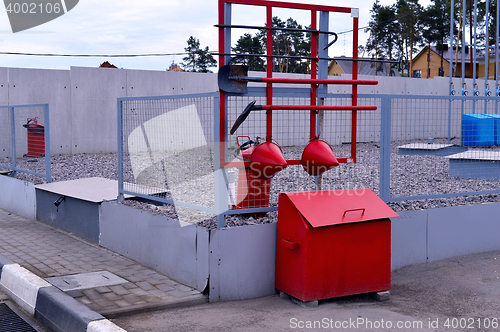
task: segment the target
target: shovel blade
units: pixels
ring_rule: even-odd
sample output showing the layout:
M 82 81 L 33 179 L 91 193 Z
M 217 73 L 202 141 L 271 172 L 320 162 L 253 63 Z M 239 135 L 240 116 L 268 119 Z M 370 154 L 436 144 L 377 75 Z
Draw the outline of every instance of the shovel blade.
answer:
M 244 80 L 236 80 L 233 78 L 244 77 L 248 77 L 248 66 L 244 65 L 224 65 L 219 69 L 218 76 L 218 84 L 220 89 L 225 92 L 230 93 L 244 94 L 247 93 L 247 85 L 248 81 Z M 232 79 L 228 79 L 231 77 Z

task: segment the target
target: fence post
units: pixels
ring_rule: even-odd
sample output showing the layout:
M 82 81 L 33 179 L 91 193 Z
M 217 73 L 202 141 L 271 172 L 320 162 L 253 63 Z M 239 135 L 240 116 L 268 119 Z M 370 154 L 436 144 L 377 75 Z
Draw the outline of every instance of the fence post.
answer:
M 219 111 L 220 107 L 220 97 L 215 95 L 214 100 L 214 170 L 215 188 L 214 192 L 215 196 L 215 209 L 217 217 L 217 227 L 222 229 L 225 225 L 225 213 L 228 208 L 228 182 L 226 168 L 221 167 L 221 159 L 225 160 L 225 144 L 226 138 L 223 143 L 220 140 L 220 115 Z M 227 114 L 227 108 L 226 110 L 226 116 Z
M 118 133 L 117 141 L 118 171 L 118 195 L 117 199 L 119 203 L 124 201 L 123 188 L 123 132 L 122 123 L 123 119 L 122 104 L 122 100 L 118 98 L 117 103 L 117 135 Z
M 17 170 L 17 154 L 16 150 L 15 129 L 15 116 L 14 107 L 10 107 L 9 110 L 10 110 L 11 126 L 11 160 L 13 173 L 14 177 L 17 173 L 16 168 Z
M 44 104 L 44 129 L 45 151 L 45 161 L 46 175 L 47 183 L 51 183 L 51 156 L 50 143 L 51 145 L 50 138 L 50 131 L 49 110 L 49 104 Z
M 391 97 L 387 96 L 382 96 L 381 101 L 381 111 L 380 156 L 380 192 L 379 194 L 380 198 L 386 202 L 390 199 L 390 164 L 391 142 Z

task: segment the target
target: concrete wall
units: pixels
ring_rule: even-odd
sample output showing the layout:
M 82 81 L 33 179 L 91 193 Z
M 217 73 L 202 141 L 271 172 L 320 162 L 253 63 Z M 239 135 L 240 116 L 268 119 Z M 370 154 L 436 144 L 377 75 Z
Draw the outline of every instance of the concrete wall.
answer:
M 116 152 L 116 97 L 127 97 L 155 96 L 213 92 L 218 90 L 216 73 L 195 73 L 97 68 L 73 67 L 69 70 L 56 70 L 9 68 L 0 68 L 0 105 L 8 105 L 42 103 L 50 103 L 51 139 L 51 150 L 53 154 L 63 154 L 107 152 Z M 413 106 L 406 101 L 398 105 L 393 117 L 393 139 L 428 138 L 429 134 L 440 138 L 448 134 L 446 114 L 436 116 L 430 121 L 428 112 L 437 110 L 421 105 Z M 448 95 L 449 85 L 448 78 L 420 79 L 373 76 L 360 76 L 359 79 L 371 79 L 378 80 L 379 84 L 375 86 L 359 86 L 358 93 L 363 94 L 375 94 L 374 98 L 365 102 L 380 106 L 376 95 L 385 94 L 414 95 Z M 327 124 L 322 136 L 334 145 L 350 141 L 350 118 L 345 114 L 331 112 L 325 118 Z M 370 112 L 359 112 L 358 121 L 358 133 L 359 141 L 379 141 L 380 111 Z M 294 135 L 290 135 L 289 125 L 281 125 L 281 121 L 276 121 L 274 128 L 277 141 L 283 145 L 300 144 L 303 136 L 307 138 L 306 128 L 293 130 Z M 329 85 L 329 93 L 351 93 L 351 87 L 344 85 Z M 460 136 L 460 116 L 454 116 L 452 122 L 452 136 Z M 461 94 L 461 84 L 459 79 L 454 79 L 454 89 Z M 277 77 L 300 77 L 307 78 L 308 75 L 276 74 Z M 263 128 L 258 128 L 246 134 L 262 136 Z M 484 81 L 477 80 L 478 89 L 484 96 Z M 469 95 L 472 95 L 472 80 L 466 80 Z M 239 104 L 238 109 L 230 110 L 236 117 L 242 110 Z M 459 103 L 454 103 L 454 113 L 461 111 Z M 262 76 L 263 73 L 252 72 L 250 76 Z M 350 75 L 343 75 L 338 79 L 351 79 Z M 250 83 L 249 86 L 264 86 L 258 83 Z M 307 87 L 307 85 L 295 85 L 292 87 Z M 494 87 L 494 82 L 490 82 L 490 89 Z M 0 146 L 0 153 L 6 148 Z M 259 117 L 256 111 L 252 116 Z M 488 110 L 493 111 L 494 104 Z M 0 136 L 3 142 L 5 136 Z M 295 124 L 299 121 L 294 119 Z
M 0 105 L 13 105 L 49 103 L 51 130 L 51 154 L 61 154 L 117 152 L 117 141 L 116 98 L 121 97 L 172 95 L 217 91 L 216 74 L 188 73 L 175 72 L 73 67 L 69 70 L 59 70 L 8 68 L 1 67 L 0 72 Z M 1 127 L 0 139 L 4 142 L 9 141 L 8 128 Z M 10 153 L 10 147 L 0 146 L 0 156 L 4 156 L 1 152 Z M 3 123 L 9 124 L 4 117 L 0 117 Z

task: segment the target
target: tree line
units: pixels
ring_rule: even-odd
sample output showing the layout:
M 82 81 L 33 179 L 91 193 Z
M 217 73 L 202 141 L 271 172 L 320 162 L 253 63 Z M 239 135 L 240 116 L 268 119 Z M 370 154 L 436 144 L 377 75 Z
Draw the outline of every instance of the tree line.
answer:
M 443 53 L 449 43 L 450 34 L 451 0 L 434 0 L 425 8 L 416 0 L 397 0 L 395 4 L 384 6 L 376 0 L 370 11 L 371 16 L 368 25 L 363 31 L 369 35 L 367 43 L 359 46 L 359 56 L 395 60 L 402 56 L 409 60 L 408 75 L 412 75 L 412 65 L 411 60 L 421 47 L 434 45 L 441 54 L 441 67 L 440 74 L 444 74 L 443 65 Z M 310 61 L 311 33 L 299 30 L 308 30 L 311 26 L 303 26 L 291 18 L 283 20 L 276 16 L 272 20 L 273 27 L 286 28 L 282 30 L 273 30 L 272 37 L 273 54 L 280 56 L 272 59 L 273 71 L 277 72 L 298 73 L 310 73 Z M 265 55 L 267 44 L 267 35 L 266 30 L 262 29 L 253 34 L 247 33 L 243 34 L 232 48 L 233 53 L 252 56 L 236 57 L 233 63 L 246 63 L 250 70 L 265 71 L 266 65 Z M 490 0 L 488 14 L 486 16 L 486 4 L 484 0 L 478 0 L 476 20 L 479 44 L 489 38 L 489 45 L 495 45 L 496 17 L 497 0 Z M 191 71 L 207 72 L 209 67 L 216 67 L 216 61 L 207 48 L 200 48 L 199 40 L 191 36 L 188 41 L 188 47 L 184 49 L 188 55 L 183 58 L 185 68 Z M 461 33 L 463 25 L 470 27 L 470 23 L 473 19 L 471 7 L 474 11 L 472 0 L 456 0 L 454 7 L 454 20 L 453 24 L 455 40 L 462 38 Z M 462 1 L 466 1 L 466 14 L 463 18 Z M 485 28 L 488 24 L 490 33 L 486 37 Z M 466 41 L 473 37 L 467 36 Z
M 443 54 L 450 42 L 451 0 L 434 0 L 425 8 L 419 4 L 418 0 L 399 0 L 393 5 L 383 6 L 376 0 L 370 12 L 371 14 L 369 25 L 364 31 L 370 34 L 366 47 L 362 51 L 369 52 L 374 57 L 392 59 L 396 57 L 403 56 L 411 60 L 419 48 L 434 45 L 440 53 L 441 59 L 440 76 L 444 75 L 443 62 Z M 486 1 L 478 1 L 476 14 L 478 43 L 484 43 L 486 36 L 486 24 L 491 32 L 496 31 L 496 12 L 497 0 L 489 1 L 488 17 L 486 17 Z M 469 28 L 474 20 L 472 15 L 474 10 L 473 0 L 455 0 L 453 10 L 454 14 L 453 31 L 455 42 L 461 39 L 462 28 L 464 24 Z M 490 33 L 488 37 L 490 46 L 495 44 L 495 38 L 494 33 Z M 466 36 L 467 43 L 472 39 L 472 29 L 468 29 L 471 34 Z M 463 17 L 463 1 L 466 1 L 466 10 L 465 17 Z M 409 65 L 409 76 L 413 74 L 411 61 Z
M 293 30 L 273 30 L 273 53 L 283 57 L 273 58 L 273 71 L 279 72 L 298 73 L 309 73 L 309 60 L 299 58 L 310 56 L 310 33 L 306 33 L 298 30 L 304 29 L 302 25 L 297 23 L 297 21 L 291 18 L 284 21 L 276 16 L 273 19 L 273 27 L 291 29 Z M 267 38 L 266 29 L 256 31 L 258 32 L 254 35 L 247 33 L 243 34 L 232 48 L 233 53 L 246 55 L 250 54 L 254 56 L 237 57 L 232 63 L 247 63 L 250 70 L 261 71 L 265 71 L 266 65 L 265 58 L 258 56 L 266 54 L 266 42 Z M 210 67 L 215 67 L 217 63 L 207 47 L 201 49 L 199 40 L 192 36 L 187 41 L 188 47 L 184 48 L 187 55 L 183 59 L 182 65 L 189 71 L 198 72 L 208 72 Z

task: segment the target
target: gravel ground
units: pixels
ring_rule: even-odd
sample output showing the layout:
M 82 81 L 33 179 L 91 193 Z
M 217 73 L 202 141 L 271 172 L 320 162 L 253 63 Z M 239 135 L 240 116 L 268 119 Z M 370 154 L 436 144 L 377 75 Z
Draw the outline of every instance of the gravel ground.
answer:
M 500 181 L 452 177 L 448 175 L 448 160 L 444 157 L 424 155 L 398 155 L 397 147 L 411 142 L 394 142 L 391 147 L 391 195 L 395 197 L 489 190 L 497 189 L 500 185 Z M 357 163 L 343 164 L 325 173 L 322 180 L 322 190 L 334 190 L 352 188 L 370 188 L 378 194 L 379 185 L 380 146 L 375 143 L 360 143 L 357 150 L 358 156 Z M 100 177 L 117 180 L 117 155 L 110 153 L 95 154 L 53 155 L 51 169 L 53 182 L 70 180 L 88 177 Z M 271 183 L 271 205 L 276 207 L 278 192 L 295 191 L 314 190 L 315 186 L 314 180 L 299 166 L 292 166 L 276 174 Z M 475 204 L 500 201 L 500 196 L 496 195 L 478 195 L 447 198 L 393 202 L 388 204 L 396 211 L 413 210 Z M 193 211 L 169 205 L 156 204 L 137 200 L 127 200 L 124 204 L 156 214 L 182 220 Z M 278 212 L 271 212 L 264 215 L 232 215 L 226 217 L 226 227 L 276 222 Z M 209 187 L 195 182 L 214 180 L 210 178 L 201 178 L 193 182 L 198 189 L 195 195 L 188 193 L 183 193 L 184 197 L 190 194 L 194 203 L 200 200 L 212 202 L 214 193 L 209 190 L 204 191 L 199 189 Z M 17 161 L 18 167 L 37 172 L 45 172 L 45 158 L 34 159 L 25 157 Z M 216 219 L 207 214 L 200 213 L 196 218 L 189 218 L 188 222 L 209 228 L 216 228 Z M 287 159 L 300 159 L 303 147 L 284 147 L 283 151 Z M 36 184 L 45 183 L 43 178 L 19 172 L 15 177 Z M 348 157 L 350 152 L 350 144 L 333 147 L 337 157 Z M 131 173 L 130 164 L 125 162 L 125 173 Z M 185 164 L 185 168 L 196 173 L 195 167 Z M 500 151 L 500 147 L 480 149 L 491 151 Z M 0 164 L 9 164 L 9 159 L 0 160 Z

